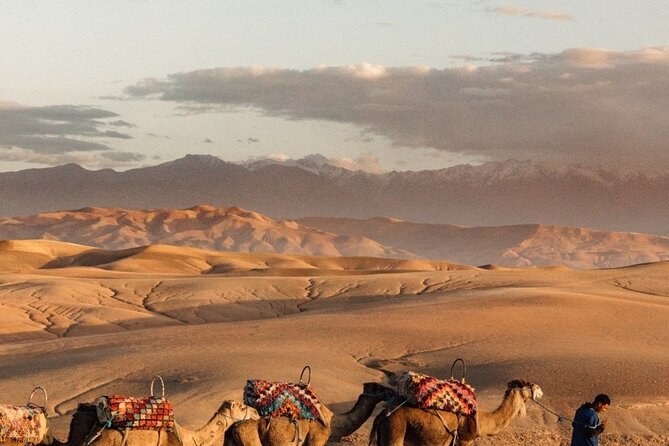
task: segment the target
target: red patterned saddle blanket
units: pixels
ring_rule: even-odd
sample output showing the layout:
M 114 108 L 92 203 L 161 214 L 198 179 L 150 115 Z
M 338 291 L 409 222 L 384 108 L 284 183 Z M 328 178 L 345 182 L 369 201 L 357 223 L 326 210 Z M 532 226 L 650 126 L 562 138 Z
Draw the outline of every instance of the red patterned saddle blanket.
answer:
M 162 397 L 149 396 L 145 397 L 134 397 L 115 395 L 99 398 L 96 402 L 99 421 L 109 427 L 121 430 L 129 429 L 173 431 L 175 421 L 173 404 Z
M 48 428 L 45 408 L 31 405 L 27 406 L 22 406 L 0 405 L 0 443 L 7 442 L 18 442 L 28 444 L 48 444 L 47 434 Z
M 462 414 L 467 416 L 476 414 L 477 410 L 477 403 L 475 393 L 473 388 L 463 382 L 453 379 L 447 380 L 443 380 L 430 376 L 409 371 L 402 374 L 398 382 L 398 393 L 402 396 L 408 399 L 409 402 L 422 409 L 432 408 Z
M 284 416 L 294 420 L 304 419 L 317 420 L 325 425 L 329 424 L 323 414 L 321 403 L 313 390 L 304 383 L 293 383 L 271 382 L 255 379 L 257 380 L 248 380 L 244 390 L 244 403 L 256 409 L 262 417 L 277 417 Z

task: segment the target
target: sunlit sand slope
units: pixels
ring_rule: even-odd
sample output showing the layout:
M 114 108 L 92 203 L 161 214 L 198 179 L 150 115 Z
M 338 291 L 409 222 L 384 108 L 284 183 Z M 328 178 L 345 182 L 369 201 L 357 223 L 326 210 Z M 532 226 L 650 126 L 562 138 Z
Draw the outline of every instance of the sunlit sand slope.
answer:
M 66 435 L 68 415 L 78 402 L 113 393 L 146 394 L 151 376 L 158 373 L 166 379 L 168 395 L 175 403 L 178 419 L 191 428 L 203 424 L 224 398 L 240 398 L 246 378 L 296 381 L 304 364 L 313 367 L 312 387 L 336 411 L 347 410 L 360 392 L 363 381 L 386 381 L 391 373 L 411 369 L 449 378 L 452 361 L 461 356 L 467 363 L 467 379 L 477 390 L 483 410 L 496 409 L 508 381 L 518 376 L 541 384 L 545 393 L 544 404 L 570 417 L 576 407 L 600 392 L 610 393 L 615 403 L 608 413 L 610 428 L 601 441 L 609 445 L 666 445 L 669 441 L 669 329 L 669 262 L 606 270 L 475 268 L 436 262 L 398 261 L 369 258 L 319 258 L 250 254 L 229 256 L 204 250 L 154 247 L 116 252 L 95 251 L 83 246 L 45 242 L 5 242 L 0 248 L 0 393 L 5 403 L 22 404 L 35 385 L 43 385 L 49 390 L 49 405 L 58 435 Z M 569 426 L 530 402 L 527 417 L 514 421 L 503 435 L 477 441 L 477 445 L 568 444 Z M 369 423 L 349 440 L 356 445 L 366 444 Z

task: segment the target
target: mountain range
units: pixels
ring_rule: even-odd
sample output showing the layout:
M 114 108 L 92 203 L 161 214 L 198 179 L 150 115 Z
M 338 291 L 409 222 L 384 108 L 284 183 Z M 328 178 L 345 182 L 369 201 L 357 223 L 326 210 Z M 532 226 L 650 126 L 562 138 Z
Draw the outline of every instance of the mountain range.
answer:
M 106 250 L 129 250 L 152 245 L 170 245 L 219 251 L 341 257 L 376 257 L 414 260 L 429 259 L 476 266 L 489 265 L 512 267 L 560 265 L 575 268 L 606 268 L 669 260 L 669 237 L 635 233 L 596 231 L 591 229 L 546 225 L 518 225 L 491 227 L 466 227 L 450 225 L 407 222 L 392 218 L 380 217 L 368 219 L 313 217 L 294 220 L 275 220 L 263 214 L 237 207 L 221 208 L 205 205 L 199 205 L 186 209 L 162 209 L 140 210 L 116 208 L 84 208 L 79 210 L 50 212 L 21 217 L 0 217 L 0 240 L 23 240 L 42 239 L 74 243 Z
M 491 162 L 476 166 L 463 165 L 437 170 L 394 172 L 375 174 L 336 167 L 316 158 L 301 162 L 260 161 L 246 165 L 231 163 L 209 155 L 189 155 L 183 158 L 154 166 L 119 172 L 109 169 L 91 171 L 74 164 L 45 168 L 0 173 L 0 215 L 7 216 L 35 214 L 50 211 L 88 207 L 135 208 L 187 208 L 204 202 L 219 207 L 241 207 L 280 219 L 292 219 L 315 216 L 363 219 L 386 216 L 413 222 L 470 226 L 497 226 L 537 224 L 595 228 L 600 230 L 635 232 L 663 235 L 669 234 L 669 202 L 665 199 L 669 188 L 669 174 L 627 173 L 569 165 L 544 165 L 521 161 Z

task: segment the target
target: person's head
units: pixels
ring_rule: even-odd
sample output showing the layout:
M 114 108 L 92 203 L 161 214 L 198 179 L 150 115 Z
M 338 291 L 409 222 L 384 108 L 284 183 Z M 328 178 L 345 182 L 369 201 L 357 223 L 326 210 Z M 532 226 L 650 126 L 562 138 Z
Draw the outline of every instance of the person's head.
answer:
M 595 398 L 593 402 L 593 406 L 594 406 L 596 412 L 600 412 L 605 411 L 607 410 L 611 403 L 611 401 L 608 395 L 604 394 L 600 394 L 595 397 Z

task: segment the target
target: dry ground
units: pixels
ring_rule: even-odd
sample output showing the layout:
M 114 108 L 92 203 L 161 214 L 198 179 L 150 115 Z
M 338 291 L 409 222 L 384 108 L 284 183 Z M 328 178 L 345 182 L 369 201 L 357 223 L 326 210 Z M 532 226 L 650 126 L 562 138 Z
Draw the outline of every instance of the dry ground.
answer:
M 224 398 L 240 399 L 246 378 L 296 381 L 304 364 L 312 366 L 312 387 L 335 412 L 348 409 L 366 381 L 387 382 L 386 373 L 410 369 L 449 378 L 453 360 L 462 356 L 467 362 L 467 379 L 478 391 L 481 408 L 492 411 L 499 404 L 507 382 L 516 377 L 539 383 L 545 392 L 543 404 L 569 417 L 577 406 L 603 391 L 613 398 L 608 430 L 601 438 L 601 445 L 669 445 L 669 262 L 617 269 L 580 271 L 563 268 L 520 269 L 476 268 L 440 262 L 400 261 L 366 258 L 322 258 L 282 255 L 222 254 L 194 249 L 159 247 L 128 252 L 104 252 L 74 245 L 44 242 L 3 242 L 0 251 L 0 390 L 3 404 L 23 404 L 34 386 L 43 385 L 49 392 L 48 407 L 59 435 L 66 436 L 69 415 L 79 402 L 114 393 L 147 394 L 151 377 L 159 373 L 166 381 L 168 397 L 175 403 L 177 419 L 191 428 L 204 423 Z M 530 402 L 527 417 L 516 420 L 507 431 L 495 437 L 479 439 L 478 445 L 568 445 L 569 425 Z M 367 444 L 368 423 L 345 444 Z

